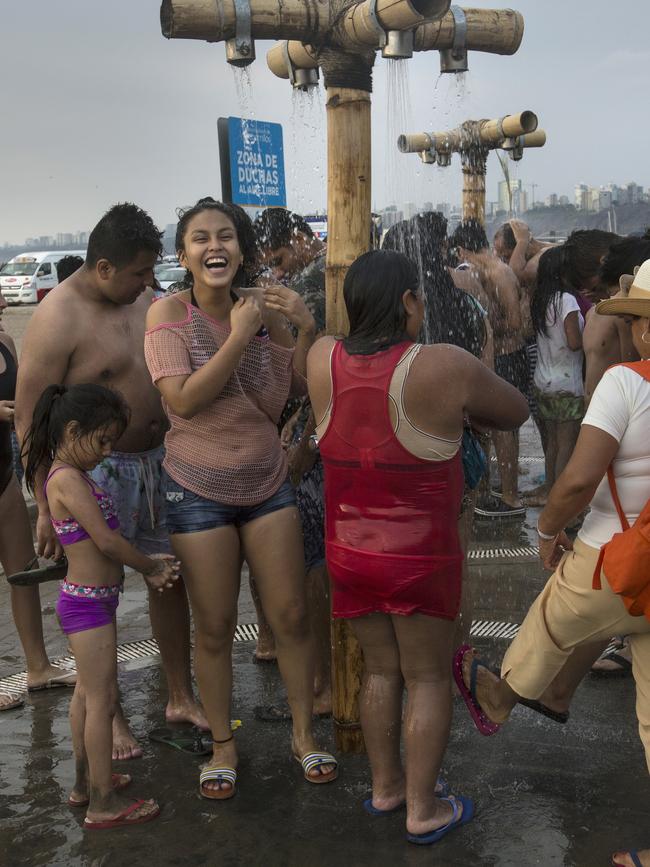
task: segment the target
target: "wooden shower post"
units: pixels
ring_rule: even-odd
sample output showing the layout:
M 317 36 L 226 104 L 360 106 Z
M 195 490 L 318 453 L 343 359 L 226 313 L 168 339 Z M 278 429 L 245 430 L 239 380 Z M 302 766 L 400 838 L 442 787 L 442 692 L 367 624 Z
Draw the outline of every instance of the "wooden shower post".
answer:
M 331 334 L 345 334 L 349 330 L 343 295 L 343 282 L 349 265 L 361 254 L 369 249 L 371 222 L 371 103 L 369 92 L 349 88 L 327 87 L 327 135 L 328 189 L 327 202 L 328 224 L 326 266 L 326 307 L 327 331 Z M 332 619 L 332 692 L 333 716 L 337 749 L 343 753 L 359 753 L 365 750 L 360 722 L 359 696 L 363 671 L 363 661 L 360 648 L 347 622 L 341 619 Z
M 327 90 L 327 202 L 328 224 L 326 268 L 327 328 L 329 334 L 347 333 L 348 325 L 343 296 L 343 283 L 348 266 L 360 255 L 369 249 L 371 225 L 371 97 L 368 91 L 330 86 Z
M 477 166 L 474 161 L 463 165 L 463 181 L 462 202 L 463 220 L 476 219 L 483 225 L 485 222 L 486 182 L 486 172 L 485 161 L 482 166 Z

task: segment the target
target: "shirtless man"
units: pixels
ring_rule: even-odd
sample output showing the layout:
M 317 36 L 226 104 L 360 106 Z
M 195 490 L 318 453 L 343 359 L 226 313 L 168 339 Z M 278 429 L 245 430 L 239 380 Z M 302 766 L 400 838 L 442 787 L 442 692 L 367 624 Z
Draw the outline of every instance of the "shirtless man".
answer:
M 528 226 L 525 222 L 513 219 L 499 228 L 493 237 L 493 246 L 495 254 L 512 269 L 521 286 L 534 287 L 536 280 L 538 263 L 541 256 L 552 244 L 539 241 L 533 237 Z
M 599 315 L 593 307 L 587 314 L 583 337 L 583 350 L 585 354 L 585 404 L 588 405 L 594 390 L 607 368 L 621 362 L 638 360 L 638 355 L 632 343 L 629 325 L 620 317 Z M 638 238 L 626 238 L 611 246 L 600 265 L 599 283 L 594 293 L 599 299 L 614 295 L 624 289 L 625 276 L 634 274 L 635 268 L 650 258 L 650 239 Z
M 467 262 L 474 270 L 488 298 L 488 315 L 493 332 L 495 365 L 496 372 L 526 395 L 528 390 L 529 370 L 528 361 L 522 333 L 521 296 L 519 284 L 512 270 L 491 252 L 483 226 L 475 220 L 468 220 L 459 225 L 450 239 L 450 246 L 455 249 L 461 262 Z M 495 503 L 480 503 L 476 509 L 477 514 L 487 517 L 506 517 L 523 515 L 525 511 L 518 494 L 518 464 L 519 442 L 518 431 L 494 431 L 493 438 L 502 484 L 502 501 Z
M 34 406 L 45 387 L 53 383 L 69 385 L 91 382 L 113 387 L 123 394 L 132 411 L 131 423 L 118 443 L 119 449 L 92 473 L 97 483 L 111 494 L 117 506 L 122 534 L 145 553 L 171 552 L 164 524 L 164 494 L 159 483 L 163 441 L 167 424 L 158 392 L 153 385 L 144 360 L 145 317 L 152 300 L 153 267 L 161 252 L 160 233 L 146 213 L 132 204 L 119 204 L 105 214 L 90 235 L 86 263 L 50 293 L 36 309 L 25 333 L 16 395 L 16 428 L 21 441 L 30 425 Z M 207 721 L 192 692 L 190 669 L 189 612 L 184 584 L 179 580 L 167 594 L 149 594 L 149 609 L 153 631 L 159 645 L 169 692 L 166 716 L 168 722 L 191 722 L 207 729 Z M 37 536 L 38 552 L 46 558 L 63 554 L 52 530 L 41 481 L 35 488 L 38 507 Z M 114 720 L 114 759 L 134 758 L 142 754 L 120 709 Z M 43 467 L 42 480 L 48 468 Z

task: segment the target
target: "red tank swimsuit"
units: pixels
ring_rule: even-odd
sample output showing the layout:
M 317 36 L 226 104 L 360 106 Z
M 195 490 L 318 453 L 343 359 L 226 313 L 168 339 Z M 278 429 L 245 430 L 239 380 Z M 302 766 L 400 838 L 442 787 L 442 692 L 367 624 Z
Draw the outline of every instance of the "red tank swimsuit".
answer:
M 319 444 L 325 470 L 326 543 L 327 562 L 333 588 L 332 608 L 334 617 L 352 618 L 375 612 L 404 615 L 420 613 L 452 620 L 459 614 L 463 555 L 456 529 L 464 486 L 460 452 L 448 461 L 427 461 L 410 454 L 395 436 L 389 413 L 389 387 L 397 364 L 410 344 L 402 343 L 370 356 L 348 355 L 339 341 L 332 352 L 332 410 L 329 425 Z

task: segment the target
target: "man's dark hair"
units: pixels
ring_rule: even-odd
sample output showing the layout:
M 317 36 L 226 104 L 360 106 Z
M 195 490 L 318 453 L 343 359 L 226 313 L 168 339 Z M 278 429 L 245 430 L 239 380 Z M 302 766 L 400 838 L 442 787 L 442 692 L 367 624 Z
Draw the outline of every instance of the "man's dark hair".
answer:
M 639 238 L 635 237 L 629 237 L 612 244 L 601 263 L 599 270 L 599 282 L 603 288 L 618 285 L 621 276 L 634 273 L 634 269 L 650 258 L 650 237 Z
M 512 228 L 509 222 L 506 222 L 496 230 L 494 237 L 494 241 L 499 235 L 502 237 L 505 248 L 510 251 L 514 250 L 517 242 Z
M 490 246 L 483 226 L 477 219 L 469 219 L 460 223 L 455 230 L 449 240 L 450 247 L 455 248 L 461 247 L 471 252 L 480 252 Z
M 106 259 L 117 269 L 123 268 L 134 260 L 141 251 L 149 251 L 160 257 L 162 250 L 161 233 L 147 213 L 136 205 L 131 203 L 121 203 L 114 206 L 101 218 L 89 236 L 86 264 L 92 269 L 100 259 Z
M 447 239 L 447 219 L 441 212 L 433 211 L 417 213 L 411 220 L 416 243 L 423 244 L 441 245 L 445 243 Z
M 290 246 L 297 233 L 301 233 L 313 239 L 313 232 L 310 226 L 301 216 L 283 208 L 268 208 L 257 217 L 254 223 L 254 227 L 260 249 L 265 250 L 276 250 L 282 247 Z
M 74 255 L 68 255 L 59 260 L 56 264 L 56 269 L 59 282 L 62 282 L 70 276 L 84 264 L 84 261 L 82 257 Z
M 562 248 L 563 252 L 563 263 L 560 275 L 566 284 L 581 292 L 591 279 L 598 274 L 601 260 L 607 253 L 612 245 L 621 240 L 619 235 L 601 230 L 593 229 L 591 230 L 577 230 L 571 233 Z
M 413 261 L 417 259 L 414 242 L 413 227 L 412 223 L 406 220 L 402 220 L 389 227 L 385 233 L 381 245 L 381 249 L 385 251 L 398 252 L 403 254 Z

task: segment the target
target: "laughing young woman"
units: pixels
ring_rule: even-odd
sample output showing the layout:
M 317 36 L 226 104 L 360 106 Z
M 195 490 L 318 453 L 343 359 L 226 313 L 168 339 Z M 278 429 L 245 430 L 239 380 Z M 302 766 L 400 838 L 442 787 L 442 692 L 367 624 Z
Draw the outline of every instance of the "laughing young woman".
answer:
M 229 724 L 232 684 L 232 644 L 236 625 L 241 563 L 244 558 L 255 575 L 262 603 L 276 639 L 277 654 L 293 717 L 292 753 L 302 766 L 306 781 L 323 784 L 337 778 L 336 759 L 317 750 L 312 736 L 313 650 L 305 603 L 303 545 L 294 492 L 287 478 L 287 460 L 277 433 L 277 422 L 291 390 L 305 389 L 306 354 L 314 338 L 314 320 L 297 293 L 277 285 L 264 290 L 240 288 L 256 252 L 252 223 L 240 208 L 203 198 L 180 217 L 176 239 L 179 260 L 193 275 L 193 288 L 154 303 L 148 317 L 144 351 L 152 377 L 161 392 L 171 426 L 166 439 L 168 524 L 173 550 L 181 562 L 194 616 L 196 675 L 214 741 L 213 757 L 200 775 L 200 794 L 209 799 L 226 799 L 235 795 L 237 754 Z M 295 346 L 287 320 L 299 331 Z

